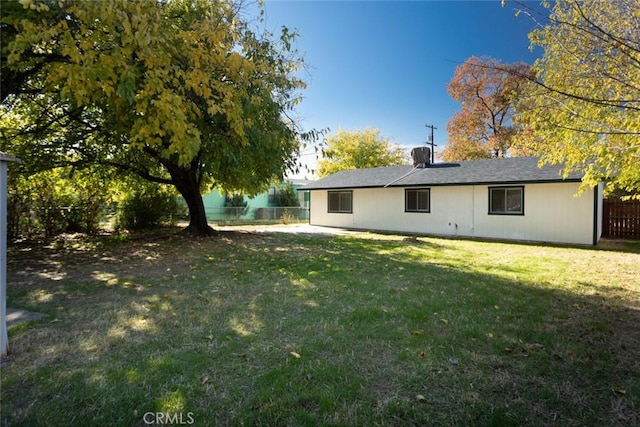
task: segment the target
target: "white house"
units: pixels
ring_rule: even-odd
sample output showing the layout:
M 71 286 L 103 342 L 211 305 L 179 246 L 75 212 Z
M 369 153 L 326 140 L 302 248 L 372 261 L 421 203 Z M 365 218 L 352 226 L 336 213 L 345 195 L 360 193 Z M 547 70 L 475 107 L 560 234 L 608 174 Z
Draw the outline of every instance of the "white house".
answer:
M 602 184 L 576 197 L 582 176 L 574 174 L 562 179 L 561 166 L 538 167 L 538 158 L 521 157 L 470 161 L 455 163 L 417 164 L 423 167 L 399 166 L 342 171 L 306 185 L 302 189 L 310 191 L 310 224 L 323 226 L 441 236 L 456 236 L 504 240 L 533 241 L 588 245 L 595 245 L 600 240 L 602 219 Z

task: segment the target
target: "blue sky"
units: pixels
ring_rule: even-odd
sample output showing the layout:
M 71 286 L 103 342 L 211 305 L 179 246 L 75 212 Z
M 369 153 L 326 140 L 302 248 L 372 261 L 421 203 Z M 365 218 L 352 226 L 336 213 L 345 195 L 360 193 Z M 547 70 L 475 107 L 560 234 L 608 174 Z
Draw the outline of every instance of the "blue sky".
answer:
M 309 68 L 305 76 L 308 86 L 303 92 L 304 99 L 297 109 L 303 128 L 329 129 L 331 134 L 338 129 L 353 130 L 369 127 L 380 129 L 381 135 L 408 149 L 425 144 L 429 131 L 424 125 L 435 125 L 436 153 L 447 142 L 446 123 L 461 106 L 447 95 L 446 85 L 452 78 L 455 68 L 471 56 L 489 56 L 506 63 L 518 61 L 532 63 L 541 51 L 530 52 L 528 36 L 535 24 L 523 14 L 515 18 L 515 3 L 509 1 L 503 9 L 500 0 L 465 1 L 339 1 L 265 0 L 266 28 L 278 35 L 282 25 L 299 30 L 297 47 Z M 313 155 L 305 155 L 303 161 L 313 164 Z

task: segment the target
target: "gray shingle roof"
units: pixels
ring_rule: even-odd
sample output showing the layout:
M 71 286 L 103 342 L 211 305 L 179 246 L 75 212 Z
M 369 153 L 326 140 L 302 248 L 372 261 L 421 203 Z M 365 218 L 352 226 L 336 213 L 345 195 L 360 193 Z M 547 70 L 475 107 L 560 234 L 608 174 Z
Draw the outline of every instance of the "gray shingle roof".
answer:
M 435 163 L 426 168 L 414 168 L 410 166 L 397 166 L 341 171 L 311 183 L 301 188 L 305 190 L 324 189 L 387 187 L 431 186 L 441 186 L 483 184 L 508 184 L 534 182 L 578 181 L 582 178 L 581 174 L 571 174 L 565 179 L 561 178 L 562 165 L 547 165 L 539 169 L 537 157 L 517 157 L 512 158 L 488 159 L 450 163 Z

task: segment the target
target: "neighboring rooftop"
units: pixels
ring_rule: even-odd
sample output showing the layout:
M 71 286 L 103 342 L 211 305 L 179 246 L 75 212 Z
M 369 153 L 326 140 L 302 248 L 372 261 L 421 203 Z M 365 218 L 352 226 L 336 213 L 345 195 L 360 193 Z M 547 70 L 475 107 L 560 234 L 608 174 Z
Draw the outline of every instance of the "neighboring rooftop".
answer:
M 516 157 L 514 158 L 486 159 L 453 163 L 435 163 L 423 168 L 413 168 L 413 166 L 397 166 L 341 171 L 306 185 L 304 190 L 352 188 L 399 187 L 431 185 L 432 186 L 468 185 L 479 184 L 506 184 L 543 182 L 580 181 L 583 175 L 574 173 L 563 179 L 562 174 L 563 165 L 545 165 L 541 169 L 538 165 L 539 157 Z

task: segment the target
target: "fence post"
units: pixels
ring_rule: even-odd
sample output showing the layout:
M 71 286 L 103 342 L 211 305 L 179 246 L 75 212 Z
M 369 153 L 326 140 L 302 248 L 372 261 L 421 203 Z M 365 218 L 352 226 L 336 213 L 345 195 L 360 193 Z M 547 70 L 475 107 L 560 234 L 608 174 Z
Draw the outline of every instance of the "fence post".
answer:
M 7 315 L 6 296 L 6 267 L 7 245 L 7 189 L 8 185 L 7 172 L 7 164 L 10 162 L 19 162 L 19 159 L 8 156 L 4 153 L 0 152 L 0 356 L 5 356 L 8 351 L 8 337 L 6 319 Z

